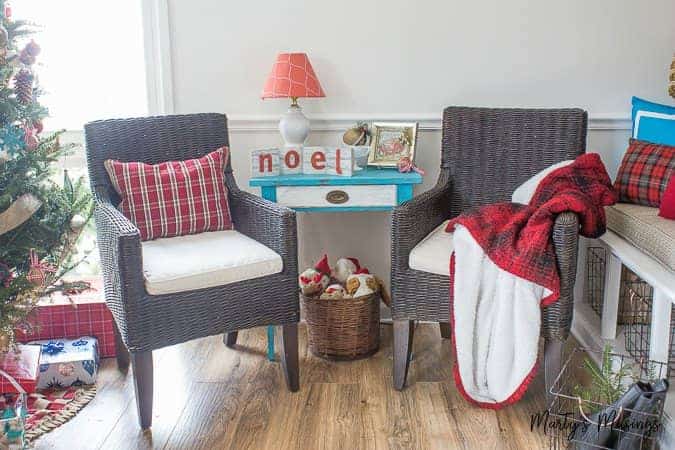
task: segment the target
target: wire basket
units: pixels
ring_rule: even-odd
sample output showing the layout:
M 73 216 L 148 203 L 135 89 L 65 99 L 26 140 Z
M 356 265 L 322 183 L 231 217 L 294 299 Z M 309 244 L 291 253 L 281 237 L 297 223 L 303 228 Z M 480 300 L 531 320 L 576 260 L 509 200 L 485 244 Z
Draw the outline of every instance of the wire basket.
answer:
M 647 284 L 641 280 L 640 281 L 631 283 L 628 289 L 631 307 L 629 318 L 624 329 L 624 333 L 627 352 L 638 361 L 649 361 L 650 337 L 652 326 L 650 322 L 653 299 L 653 289 Z M 675 377 L 675 306 L 671 314 L 669 349 L 668 365 L 666 365 L 668 378 Z M 642 363 L 642 367 L 645 372 L 648 368 Z
M 648 383 L 665 378 L 667 371 L 667 365 L 659 362 L 648 362 L 648 377 L 640 365 L 635 363 L 629 356 L 579 348 L 574 348 L 562 368 L 551 389 L 552 400 L 549 407 L 547 420 L 532 420 L 533 427 L 545 427 L 544 432 L 548 435 L 549 449 L 613 449 L 623 440 L 634 439 L 637 445 L 631 448 L 654 449 L 663 425 L 663 401 L 650 412 L 639 411 L 629 408 L 612 409 L 609 401 L 603 397 L 599 389 L 592 395 L 580 392 L 580 388 L 588 388 L 592 383 L 588 365 L 590 360 L 605 361 L 604 367 L 611 367 L 613 375 L 612 383 L 625 389 L 637 381 Z M 597 427 L 599 421 L 603 431 L 612 436 L 607 442 L 600 444 L 584 438 L 584 431 L 589 427 Z M 609 411 L 608 415 L 594 421 L 593 412 Z
M 638 323 L 649 323 L 650 317 L 648 312 L 635 298 L 635 292 L 644 297 L 651 298 L 653 289 L 632 271 L 626 267 L 622 265 L 617 324 L 622 325 Z M 585 298 L 590 307 L 601 317 L 604 301 L 605 281 L 606 249 L 602 247 L 589 247 L 587 253 L 587 262 Z
M 589 305 L 598 315 L 602 314 L 605 280 L 605 273 L 606 251 L 603 247 L 588 247 L 587 252 L 586 290 L 585 295 L 586 300 Z

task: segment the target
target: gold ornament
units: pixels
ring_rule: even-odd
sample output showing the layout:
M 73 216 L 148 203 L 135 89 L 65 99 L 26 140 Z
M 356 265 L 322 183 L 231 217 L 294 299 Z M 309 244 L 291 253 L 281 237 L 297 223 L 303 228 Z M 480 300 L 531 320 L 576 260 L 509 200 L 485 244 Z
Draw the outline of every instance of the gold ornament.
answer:
M 368 127 L 366 123 L 359 122 L 353 127 L 347 130 L 343 135 L 343 142 L 348 145 L 355 146 L 366 145 L 368 137 Z
M 10 339 L 8 335 L 0 333 L 0 353 L 4 353 L 9 351 L 10 347 Z

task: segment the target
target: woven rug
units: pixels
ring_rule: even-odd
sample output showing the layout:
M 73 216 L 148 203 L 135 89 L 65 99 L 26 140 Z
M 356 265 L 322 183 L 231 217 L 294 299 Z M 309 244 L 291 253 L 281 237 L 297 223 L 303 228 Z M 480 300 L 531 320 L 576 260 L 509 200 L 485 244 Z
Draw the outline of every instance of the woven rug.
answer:
M 32 441 L 44 434 L 58 427 L 71 419 L 94 398 L 96 391 L 96 385 L 90 385 L 37 393 L 28 394 L 28 416 L 26 420 L 26 431 L 25 436 L 28 441 Z M 0 404 L 3 400 L 0 396 Z

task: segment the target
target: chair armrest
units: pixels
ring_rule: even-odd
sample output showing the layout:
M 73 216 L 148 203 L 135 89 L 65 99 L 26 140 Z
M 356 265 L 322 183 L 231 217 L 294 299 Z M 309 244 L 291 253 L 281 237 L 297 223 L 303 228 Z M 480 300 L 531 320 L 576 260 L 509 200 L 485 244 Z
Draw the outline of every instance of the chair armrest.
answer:
M 280 255 L 284 263 L 284 273 L 297 277 L 297 235 L 296 214 L 293 210 L 238 189 L 231 189 L 229 193 L 230 207 L 235 229 L 265 245 Z
M 122 336 L 126 337 L 126 320 L 137 308 L 140 299 L 145 295 L 142 264 L 142 254 L 139 229 L 114 207 L 106 196 L 96 193 L 94 197 L 95 206 L 94 214 L 97 230 L 97 238 L 105 287 L 106 302 L 115 317 Z
M 441 176 L 438 183 L 434 188 L 419 195 L 410 200 L 403 203 L 393 209 L 391 221 L 391 236 L 392 284 L 398 271 L 405 270 L 408 266 L 408 259 L 410 251 L 427 235 L 445 220 L 451 217 L 451 199 L 452 189 L 450 184 L 445 177 Z
M 567 212 L 559 214 L 556 218 L 553 231 L 553 239 L 560 278 L 560 296 L 557 302 L 543 309 L 543 333 L 546 338 L 551 339 L 566 340 L 569 334 L 573 317 L 574 297 L 574 288 L 576 276 L 579 234 L 579 221 L 576 213 Z

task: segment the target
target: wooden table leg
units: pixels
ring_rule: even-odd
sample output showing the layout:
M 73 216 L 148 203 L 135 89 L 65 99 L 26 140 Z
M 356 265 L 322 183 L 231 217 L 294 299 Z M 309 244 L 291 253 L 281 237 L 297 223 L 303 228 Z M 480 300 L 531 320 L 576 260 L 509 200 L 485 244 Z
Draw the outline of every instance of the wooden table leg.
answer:
M 275 361 L 275 333 L 274 326 L 270 325 L 269 325 L 267 329 L 268 348 L 267 351 L 268 360 L 271 361 Z
M 649 349 L 649 356 L 650 360 L 668 364 L 670 355 L 670 346 L 672 299 L 668 298 L 663 292 L 655 288 L 653 294 L 651 317 L 651 325 Z M 665 371 L 661 376 L 666 377 Z
M 601 327 L 601 334 L 603 339 L 615 341 L 616 337 L 619 299 L 622 263 L 618 257 L 607 250 L 607 257 L 605 269 L 605 280 L 603 304 Z

